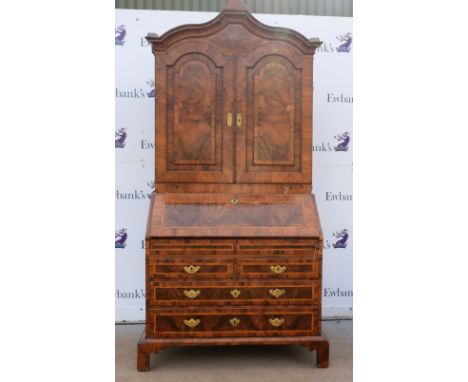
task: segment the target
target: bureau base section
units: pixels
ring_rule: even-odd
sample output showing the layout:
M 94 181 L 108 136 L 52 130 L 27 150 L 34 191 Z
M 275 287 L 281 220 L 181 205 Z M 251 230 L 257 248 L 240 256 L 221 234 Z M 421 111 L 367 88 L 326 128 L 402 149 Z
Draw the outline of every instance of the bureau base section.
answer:
M 325 335 L 315 336 L 304 336 L 258 337 L 234 337 L 212 338 L 146 338 L 144 330 L 138 344 L 137 365 L 138 371 L 148 371 L 150 368 L 150 354 L 155 353 L 169 347 L 194 346 L 210 346 L 217 345 L 221 346 L 240 345 L 299 345 L 307 347 L 311 351 L 317 351 L 317 367 L 322 368 L 327 368 L 329 364 L 329 341 Z

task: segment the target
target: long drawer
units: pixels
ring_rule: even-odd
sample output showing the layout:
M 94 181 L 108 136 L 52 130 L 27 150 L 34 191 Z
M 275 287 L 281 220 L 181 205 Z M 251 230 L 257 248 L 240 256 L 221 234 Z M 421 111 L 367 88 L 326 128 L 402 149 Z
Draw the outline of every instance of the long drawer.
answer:
M 219 305 L 223 306 L 236 305 L 315 305 L 320 303 L 320 285 L 318 281 L 308 281 L 246 282 L 242 283 L 238 282 L 205 282 L 204 281 L 183 283 L 177 282 L 161 282 L 155 283 L 150 286 L 150 304 L 155 306 L 200 305 Z
M 320 331 L 318 316 L 320 311 L 318 306 L 312 307 L 291 307 L 287 309 L 275 308 L 264 308 L 260 309 L 238 308 L 221 309 L 217 310 L 200 308 L 194 309 L 174 310 L 150 309 L 151 318 L 149 324 L 154 337 L 199 337 L 214 336 L 229 337 L 259 335 L 277 336 L 300 335 L 317 335 Z

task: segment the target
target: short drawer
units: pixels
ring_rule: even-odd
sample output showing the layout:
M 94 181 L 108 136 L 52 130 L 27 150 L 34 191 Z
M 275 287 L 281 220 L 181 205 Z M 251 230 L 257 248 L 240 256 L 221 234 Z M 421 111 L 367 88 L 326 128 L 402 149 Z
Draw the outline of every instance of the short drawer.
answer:
M 196 305 L 218 305 L 222 306 L 249 305 L 316 305 L 320 303 L 321 292 L 319 282 L 301 283 L 294 284 L 290 283 L 266 283 L 247 285 L 238 284 L 224 285 L 227 283 L 194 283 L 187 286 L 162 284 L 157 286 L 151 286 L 151 297 L 150 304 L 155 306 Z
M 155 281 L 161 279 L 198 279 L 221 278 L 231 278 L 233 273 L 233 267 L 232 260 L 204 259 L 195 259 L 150 259 L 148 266 L 149 277 L 150 281 Z
M 286 279 L 293 279 L 302 278 L 311 279 L 318 278 L 320 274 L 320 266 L 321 262 L 316 260 L 306 258 L 280 259 L 274 259 L 251 258 L 247 259 L 237 259 L 237 273 L 239 278 L 263 278 Z
M 260 309 L 256 310 L 242 309 L 231 309 L 223 311 L 203 310 L 186 310 L 182 311 L 170 310 L 165 311 L 155 309 L 151 311 L 151 324 L 154 337 L 175 337 L 234 336 L 269 335 L 273 336 L 290 335 L 316 335 L 320 332 L 319 315 L 319 307 L 309 307 L 307 308 L 297 308 L 289 310 L 271 309 Z

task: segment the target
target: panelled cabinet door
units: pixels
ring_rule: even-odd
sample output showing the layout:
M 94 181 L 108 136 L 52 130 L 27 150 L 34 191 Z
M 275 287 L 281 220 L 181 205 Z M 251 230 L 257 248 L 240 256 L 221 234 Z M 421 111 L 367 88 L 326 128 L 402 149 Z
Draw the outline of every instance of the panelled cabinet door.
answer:
M 312 87 L 312 57 L 303 55 L 295 48 L 289 44 L 276 42 L 271 44 L 265 44 L 238 60 L 237 73 L 237 108 L 236 159 L 236 182 L 282 183 L 311 183 L 311 140 L 311 112 L 312 96 L 310 88 Z
M 233 70 L 232 60 L 223 56 L 212 46 L 200 41 L 185 40 L 170 47 L 167 51 L 156 54 L 157 102 L 156 117 L 158 126 L 156 136 L 157 182 L 233 182 L 233 168 L 232 128 L 228 126 L 227 115 L 232 112 Z

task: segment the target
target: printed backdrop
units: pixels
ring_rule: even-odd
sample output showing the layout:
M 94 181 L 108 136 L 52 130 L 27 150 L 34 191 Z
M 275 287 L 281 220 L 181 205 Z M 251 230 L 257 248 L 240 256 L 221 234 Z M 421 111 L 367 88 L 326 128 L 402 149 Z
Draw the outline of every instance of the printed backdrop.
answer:
M 160 34 L 178 25 L 205 22 L 215 17 L 217 13 L 199 12 L 129 10 L 116 10 L 115 43 L 116 75 L 116 116 L 115 139 L 116 179 L 115 197 L 116 201 L 115 254 L 116 274 L 115 296 L 116 302 L 116 321 L 136 321 L 145 319 L 144 252 L 144 236 L 150 196 L 154 185 L 154 65 L 154 57 L 144 37 L 149 32 Z M 314 104 L 313 191 L 316 196 L 324 234 L 323 317 L 352 316 L 352 156 L 353 146 L 352 113 L 352 18 L 293 15 L 254 14 L 264 24 L 293 28 L 308 37 L 319 37 L 323 44 L 315 55 L 314 64 Z

